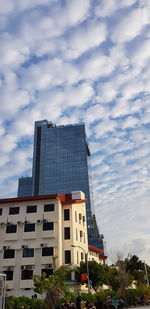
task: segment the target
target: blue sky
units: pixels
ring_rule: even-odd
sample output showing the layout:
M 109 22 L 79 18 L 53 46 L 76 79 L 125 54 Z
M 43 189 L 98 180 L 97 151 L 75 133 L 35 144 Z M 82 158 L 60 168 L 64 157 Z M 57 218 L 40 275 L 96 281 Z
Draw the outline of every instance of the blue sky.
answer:
M 0 177 L 1 197 L 12 197 L 17 195 L 17 178 L 23 175 L 30 175 L 32 166 L 33 137 L 34 121 L 43 119 L 47 119 L 59 125 L 72 123 L 85 122 L 87 134 L 92 155 L 92 164 L 93 185 L 95 201 L 95 210 L 100 230 L 105 236 L 109 256 L 114 263 L 118 252 L 125 257 L 128 253 L 137 255 L 144 259 L 150 264 L 150 244 L 149 240 L 150 228 L 149 220 L 150 212 L 150 97 L 150 0 L 144 0 L 23 0 L 5 0 L 0 6 L 0 117 Z

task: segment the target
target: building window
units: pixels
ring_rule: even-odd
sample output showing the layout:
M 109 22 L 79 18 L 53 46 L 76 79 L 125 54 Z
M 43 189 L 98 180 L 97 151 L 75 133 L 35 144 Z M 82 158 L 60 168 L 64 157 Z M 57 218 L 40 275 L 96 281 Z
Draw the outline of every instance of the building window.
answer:
M 69 250 L 65 250 L 65 264 L 70 264 L 71 262 L 71 251 Z
M 25 258 L 30 257 L 34 257 L 34 248 L 23 248 L 23 255 L 21 255 Z
M 81 260 L 84 260 L 84 254 L 85 253 L 81 252 Z
M 42 249 L 42 256 L 53 256 L 53 247 L 45 247 L 43 248 Z
M 2 215 L 2 208 L 0 208 L 0 215 Z
M 29 270 L 25 269 L 27 270 L 22 270 L 21 275 L 21 280 L 28 280 L 32 279 L 33 275 L 33 270 Z
M 15 250 L 13 249 L 8 249 L 4 250 L 4 257 L 3 255 L 4 259 L 14 258 L 15 256 Z
M 12 281 L 13 279 L 13 271 L 5 271 L 2 273 L 6 274 L 6 280 L 8 281 Z
M 6 233 L 16 233 L 17 231 L 17 225 L 11 224 L 9 225 L 7 225 L 6 229 Z
M 9 215 L 18 214 L 19 214 L 19 207 L 10 207 L 9 210 Z
M 80 242 L 82 242 L 83 236 L 83 231 L 80 231 Z
M 75 222 L 77 222 L 77 212 L 75 210 Z
M 54 211 L 54 204 L 45 204 L 44 207 L 44 212 L 47 212 Z
M 31 206 L 27 206 L 27 211 L 25 212 L 30 213 L 36 213 L 37 211 L 37 206 L 35 205 Z
M 51 275 L 53 274 L 53 269 L 51 268 L 46 268 L 41 270 L 41 274 L 44 273 L 46 274 L 46 278 L 47 278 Z
M 83 226 L 85 222 L 85 216 L 83 216 Z
M 64 220 L 66 221 L 70 220 L 70 210 L 68 209 L 64 209 Z
M 70 239 L 70 227 L 65 227 L 64 230 L 64 239 Z
M 35 231 L 35 223 L 26 223 L 24 226 L 24 232 L 31 232 Z
M 43 228 L 44 232 L 46 230 L 53 230 L 54 228 L 54 222 L 44 222 L 43 224 Z
M 82 218 L 82 214 L 80 212 L 79 214 L 79 223 L 81 223 Z
M 80 231 L 80 242 L 82 242 L 83 232 L 84 231 Z

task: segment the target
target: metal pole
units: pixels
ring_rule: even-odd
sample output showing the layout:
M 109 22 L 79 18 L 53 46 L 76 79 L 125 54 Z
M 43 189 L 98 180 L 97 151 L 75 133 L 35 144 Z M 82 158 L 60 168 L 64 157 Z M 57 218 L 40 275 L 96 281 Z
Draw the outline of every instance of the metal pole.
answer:
M 87 268 L 87 272 L 88 286 L 88 293 L 90 293 L 90 285 L 89 274 L 89 270 L 88 257 L 88 253 L 85 253 L 86 261 Z
M 88 293 L 90 293 L 90 284 L 89 275 L 89 271 L 88 256 L 88 252 L 84 251 L 86 250 L 80 246 L 72 245 L 70 246 L 73 247 L 77 247 L 83 250 L 85 254 L 85 260 L 87 269 L 87 273 L 88 285 Z
M 149 288 L 149 280 L 148 276 L 147 269 L 145 261 L 144 262 L 145 271 L 146 277 L 147 285 Z

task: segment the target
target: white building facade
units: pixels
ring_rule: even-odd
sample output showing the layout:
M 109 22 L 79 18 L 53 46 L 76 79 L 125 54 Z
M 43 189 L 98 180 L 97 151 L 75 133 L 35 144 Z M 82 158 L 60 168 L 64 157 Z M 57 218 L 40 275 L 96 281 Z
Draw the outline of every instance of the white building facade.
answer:
M 87 234 L 85 197 L 83 192 L 73 192 L 70 194 L 63 194 L 40 196 L 23 197 L 4 199 L 0 199 L 0 233 L 1 237 L 0 246 L 0 273 L 6 273 L 6 281 L 8 288 L 8 294 L 19 296 L 25 295 L 30 297 L 34 294 L 33 287 L 33 275 L 41 275 L 42 271 L 48 276 L 53 273 L 53 257 L 56 257 L 56 269 L 62 265 L 68 265 L 72 266 L 80 264 L 80 261 L 85 260 L 85 252 L 88 252 L 88 245 Z M 90 260 L 93 254 L 90 253 Z M 94 252 L 91 248 L 90 252 Z

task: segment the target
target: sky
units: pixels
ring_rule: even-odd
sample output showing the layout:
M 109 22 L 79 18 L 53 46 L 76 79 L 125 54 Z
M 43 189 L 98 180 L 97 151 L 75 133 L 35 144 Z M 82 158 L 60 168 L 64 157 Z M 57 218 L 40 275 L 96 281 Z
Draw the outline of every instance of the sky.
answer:
M 136 254 L 150 265 L 150 0 L 24 0 L 5 0 L 0 3 L 0 129 L 0 198 L 17 196 L 18 177 L 31 175 L 32 163 L 34 121 L 46 119 L 58 125 L 84 122 L 92 155 L 91 160 L 94 198 L 95 198 L 95 211 L 100 232 L 105 238 L 108 256 L 113 262 L 118 253 L 125 257 L 129 254 Z

